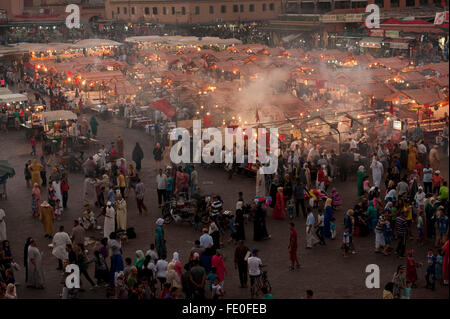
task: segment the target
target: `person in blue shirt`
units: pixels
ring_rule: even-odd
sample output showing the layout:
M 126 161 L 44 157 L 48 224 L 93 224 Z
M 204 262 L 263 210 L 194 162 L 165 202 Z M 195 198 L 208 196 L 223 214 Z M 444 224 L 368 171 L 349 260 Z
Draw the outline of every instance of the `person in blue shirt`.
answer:
M 214 282 L 214 278 L 218 278 L 218 275 L 216 273 L 216 268 L 214 267 L 213 266 L 207 277 L 210 290 L 212 291 L 212 287 Z

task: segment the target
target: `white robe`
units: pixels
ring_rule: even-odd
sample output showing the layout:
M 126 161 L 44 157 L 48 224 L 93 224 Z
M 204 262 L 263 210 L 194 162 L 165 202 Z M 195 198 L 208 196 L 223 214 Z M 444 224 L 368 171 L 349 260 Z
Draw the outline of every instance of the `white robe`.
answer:
M 261 197 L 265 196 L 265 178 L 264 174 L 261 174 L 258 169 L 257 173 L 256 182 L 256 197 Z
M 115 217 L 116 213 L 114 208 L 113 207 L 109 208 L 107 206 L 106 211 L 106 213 L 104 221 L 104 228 L 103 233 L 104 231 L 104 237 L 110 238 L 109 237 L 109 235 L 113 232 L 115 231 Z
M 69 236 L 66 232 L 57 232 L 54 236 L 52 241 L 53 247 L 52 253 L 56 258 L 61 260 L 68 259 L 68 253 L 66 250 L 66 245 L 68 244 L 72 244 L 72 242 Z
M 380 188 L 380 185 L 383 173 L 383 167 L 382 163 L 374 159 L 370 167 L 372 169 L 372 173 L 373 181 L 374 186 Z
M 0 242 L 4 240 L 7 240 L 6 226 L 5 217 L 6 215 L 3 209 L 0 209 Z

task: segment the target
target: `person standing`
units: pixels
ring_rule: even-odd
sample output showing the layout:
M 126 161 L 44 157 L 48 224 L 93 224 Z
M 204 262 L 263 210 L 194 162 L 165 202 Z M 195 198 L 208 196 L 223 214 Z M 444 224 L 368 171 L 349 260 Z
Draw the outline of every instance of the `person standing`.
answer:
M 315 233 L 317 237 L 318 237 L 320 241 L 320 245 L 325 245 L 324 234 L 323 235 L 324 225 L 324 215 L 322 210 L 319 210 L 317 217 L 317 220 L 315 225 L 316 231 Z M 330 234 L 331 232 L 331 227 L 330 229 Z M 331 217 L 330 220 L 331 222 Z
M 32 164 L 30 165 L 29 166 L 29 170 L 31 174 L 31 182 L 34 186 L 34 184 L 38 184 L 38 186 L 41 186 L 42 182 L 41 175 L 41 171 L 43 168 L 43 166 L 36 161 L 38 160 L 33 160 Z
M 189 279 L 192 286 L 193 298 L 195 300 L 203 300 L 205 297 L 205 283 L 207 279 L 205 268 L 201 266 L 198 259 L 194 259 L 192 262 L 193 266 L 190 270 L 190 275 Z
M 261 259 L 257 256 L 260 251 L 259 249 L 253 248 L 251 256 L 247 259 L 251 287 L 253 287 L 260 278 L 262 274 L 261 269 L 263 266 Z
M 157 191 L 158 201 L 159 207 L 161 207 L 163 201 L 166 202 L 166 196 L 165 191 L 166 193 L 167 180 L 167 176 L 163 173 L 162 169 L 159 169 L 159 172 L 157 176 L 156 175 Z
M 109 287 L 112 288 L 114 287 L 115 277 L 116 273 L 120 273 L 124 270 L 123 257 L 122 259 L 121 248 L 120 242 L 116 240 L 116 233 L 112 232 L 109 236 L 108 247 L 109 245 L 110 251 L 111 260 L 110 275 L 110 280 Z
M 121 136 L 118 136 L 117 141 L 116 139 L 116 143 L 118 148 L 118 153 L 119 157 L 123 157 L 124 153 L 124 142 Z
M 90 125 L 92 134 L 95 139 L 97 135 L 98 123 L 94 115 L 93 115 L 90 120 Z
M 44 201 L 41 205 L 39 220 L 42 222 L 45 234 L 45 238 L 47 238 L 51 239 L 53 234 L 54 228 L 54 222 L 55 216 L 53 207 L 46 201 Z
M 244 245 L 244 241 L 240 240 L 235 250 L 234 259 L 235 269 L 237 269 L 239 274 L 240 286 L 242 288 L 247 288 L 248 276 L 247 271 L 248 273 L 248 265 L 246 257 L 250 252 L 248 247 Z
M 132 155 L 132 159 L 136 164 L 136 168 L 139 172 L 141 169 L 141 163 L 144 157 L 144 154 L 142 149 L 139 143 L 137 141 L 136 144 L 133 150 Z
M 6 220 L 5 222 L 6 216 L 5 211 L 2 209 L 0 209 L 0 242 L 7 240 L 6 225 Z
M 363 185 L 364 179 L 366 176 L 365 169 L 363 165 L 359 166 L 357 174 L 357 193 L 358 197 L 361 197 L 364 193 L 364 187 Z
M 399 144 L 400 152 L 400 159 L 402 169 L 407 167 L 408 155 L 408 144 L 406 138 L 406 136 L 402 136 L 402 140 Z
M 264 197 L 266 193 L 265 188 L 265 174 L 263 174 L 260 172 L 261 164 L 258 162 L 257 161 L 256 168 L 257 172 L 256 173 L 256 197 Z
M 161 169 L 161 164 L 162 160 L 163 150 L 160 144 L 161 143 L 156 143 L 156 145 L 153 151 L 153 153 L 155 164 L 155 170 L 160 169 Z
M 127 204 L 126 202 L 123 198 L 121 194 L 117 194 L 117 200 L 115 204 L 116 217 L 117 223 L 117 229 L 119 230 L 126 231 L 127 229 Z
M 63 260 L 64 260 L 68 259 L 68 253 L 66 249 L 67 245 L 71 245 L 73 243 L 72 242 L 69 236 L 64 230 L 64 226 L 61 225 L 59 228 L 59 232 L 55 233 L 52 243 L 53 247 L 52 253 L 58 260 L 58 266 L 57 270 L 63 270 Z
M 135 187 L 137 206 L 138 210 L 140 215 L 142 215 L 142 210 L 144 210 L 147 215 L 148 210 L 144 203 L 144 199 L 145 187 L 143 182 L 138 178 L 137 181 L 136 187 Z
M 301 206 L 302 212 L 304 217 L 306 218 L 306 213 L 305 200 L 304 195 L 305 197 L 305 187 L 303 183 L 301 182 L 300 178 L 297 178 L 293 190 L 295 205 L 296 216 L 299 217 L 299 206 Z
M 379 161 L 377 156 L 374 156 L 372 163 L 370 167 L 372 170 L 373 185 L 379 189 L 380 189 L 381 180 L 383 175 L 383 166 L 381 162 Z
M 315 223 L 315 219 L 312 210 L 309 208 L 307 208 L 308 213 L 306 223 L 306 240 L 307 244 L 306 248 L 308 249 L 312 249 L 314 236 L 313 235 L 313 228 Z
M 324 224 L 322 232 L 323 236 L 327 238 L 331 238 L 330 221 L 333 217 L 332 199 L 331 198 L 327 198 L 325 203 L 324 212 Z
M 440 165 L 440 159 L 438 151 L 438 145 L 434 145 L 432 149 L 430 150 L 429 155 L 429 163 L 431 167 L 434 171 L 438 170 Z
M 40 173 L 41 174 L 42 184 L 43 186 L 47 186 L 47 178 L 46 174 L 47 164 L 45 160 L 44 156 L 41 156 L 40 161 L 43 168 Z
M 265 208 L 263 208 L 263 201 L 256 199 L 255 198 L 256 205 L 255 210 L 255 214 L 253 222 L 254 224 L 254 234 L 253 239 L 254 241 L 258 241 L 271 238 L 271 237 L 268 233 L 266 226 L 266 220 L 267 212 Z
M 114 208 L 111 202 L 109 201 L 108 200 L 105 210 L 104 222 L 103 233 L 104 238 L 108 238 L 111 233 L 115 232 L 115 219 L 116 213 Z
M 44 276 L 42 264 L 42 254 L 37 247 L 37 242 L 32 238 L 28 247 L 27 256 L 28 257 L 27 262 L 28 271 L 27 286 L 29 288 L 33 288 L 44 289 Z
M 417 158 L 418 156 L 418 152 L 416 146 L 413 144 L 415 143 L 411 143 L 408 149 L 408 165 L 407 167 L 409 171 L 413 171 L 416 167 Z
M 68 198 L 69 185 L 68 184 L 67 179 L 65 176 L 63 179 L 62 177 L 61 184 L 62 200 L 62 204 L 64 209 L 67 208 Z
M 191 168 L 191 175 L 190 179 L 191 183 L 190 188 L 190 195 L 192 198 L 192 195 L 196 193 L 198 188 L 198 171 L 194 168 L 196 167 L 192 165 Z
M 78 243 L 84 244 L 85 236 L 85 231 L 84 229 L 78 220 L 74 220 L 74 225 L 72 229 L 71 238 L 73 244 L 75 245 L 80 244 Z
M 292 221 L 289 225 L 290 236 L 289 241 L 288 250 L 291 263 L 290 270 L 294 270 L 294 266 L 296 266 L 299 270 L 300 266 L 297 255 L 298 242 L 298 238 L 297 233 L 295 229 L 295 225 Z
M 158 255 L 160 258 L 165 259 L 167 256 L 166 242 L 164 236 L 164 231 L 163 227 L 164 223 L 164 219 L 160 218 L 158 218 L 156 222 L 156 227 L 155 244 Z
M 36 147 L 37 143 L 35 136 L 33 135 L 30 140 L 30 142 L 32 149 L 32 153 L 31 151 L 30 155 L 35 156 L 37 155 L 36 151 Z
M 30 181 L 32 177 L 31 178 L 31 173 L 29 168 L 31 164 L 31 160 L 28 160 L 25 165 L 24 171 L 24 175 L 26 182 L 27 187 L 30 187 Z
M 212 267 L 215 267 L 218 278 L 219 278 L 220 284 L 223 288 L 224 282 L 224 277 L 226 273 L 227 275 L 227 270 L 225 266 L 224 259 L 221 253 L 220 249 L 216 249 L 216 254 L 212 257 L 211 262 Z
M 408 225 L 406 219 L 405 220 L 407 212 L 402 210 L 400 212 L 400 215 L 396 218 L 395 223 L 395 228 L 398 239 L 398 243 L 395 254 L 399 256 L 397 257 L 405 257 L 406 243 L 406 241 L 408 233 Z
M 272 217 L 276 219 L 284 219 L 286 213 L 285 208 L 285 203 L 283 191 L 283 187 L 279 187 L 278 186 L 276 195 L 276 199 L 275 208 L 274 206 Z

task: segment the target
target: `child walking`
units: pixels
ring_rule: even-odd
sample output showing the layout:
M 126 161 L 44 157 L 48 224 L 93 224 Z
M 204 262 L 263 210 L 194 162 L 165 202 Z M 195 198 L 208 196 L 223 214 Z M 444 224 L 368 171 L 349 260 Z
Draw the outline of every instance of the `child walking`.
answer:
M 61 220 L 62 210 L 63 212 L 63 207 L 61 205 L 60 199 L 56 199 L 55 207 L 55 211 L 54 212 L 56 217 L 58 221 Z
M 344 250 L 343 257 L 346 258 L 348 257 L 348 253 L 350 248 L 350 241 L 349 228 L 347 227 L 346 226 L 343 235 L 343 246 Z

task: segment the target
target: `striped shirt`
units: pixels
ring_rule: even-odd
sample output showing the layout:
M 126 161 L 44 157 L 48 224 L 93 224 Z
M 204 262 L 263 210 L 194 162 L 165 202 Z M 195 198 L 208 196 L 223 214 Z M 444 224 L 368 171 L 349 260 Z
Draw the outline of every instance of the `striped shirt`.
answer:
M 402 235 L 406 234 L 407 228 L 407 223 L 404 217 L 402 216 L 400 216 L 396 218 L 395 224 L 395 228 L 398 235 Z

